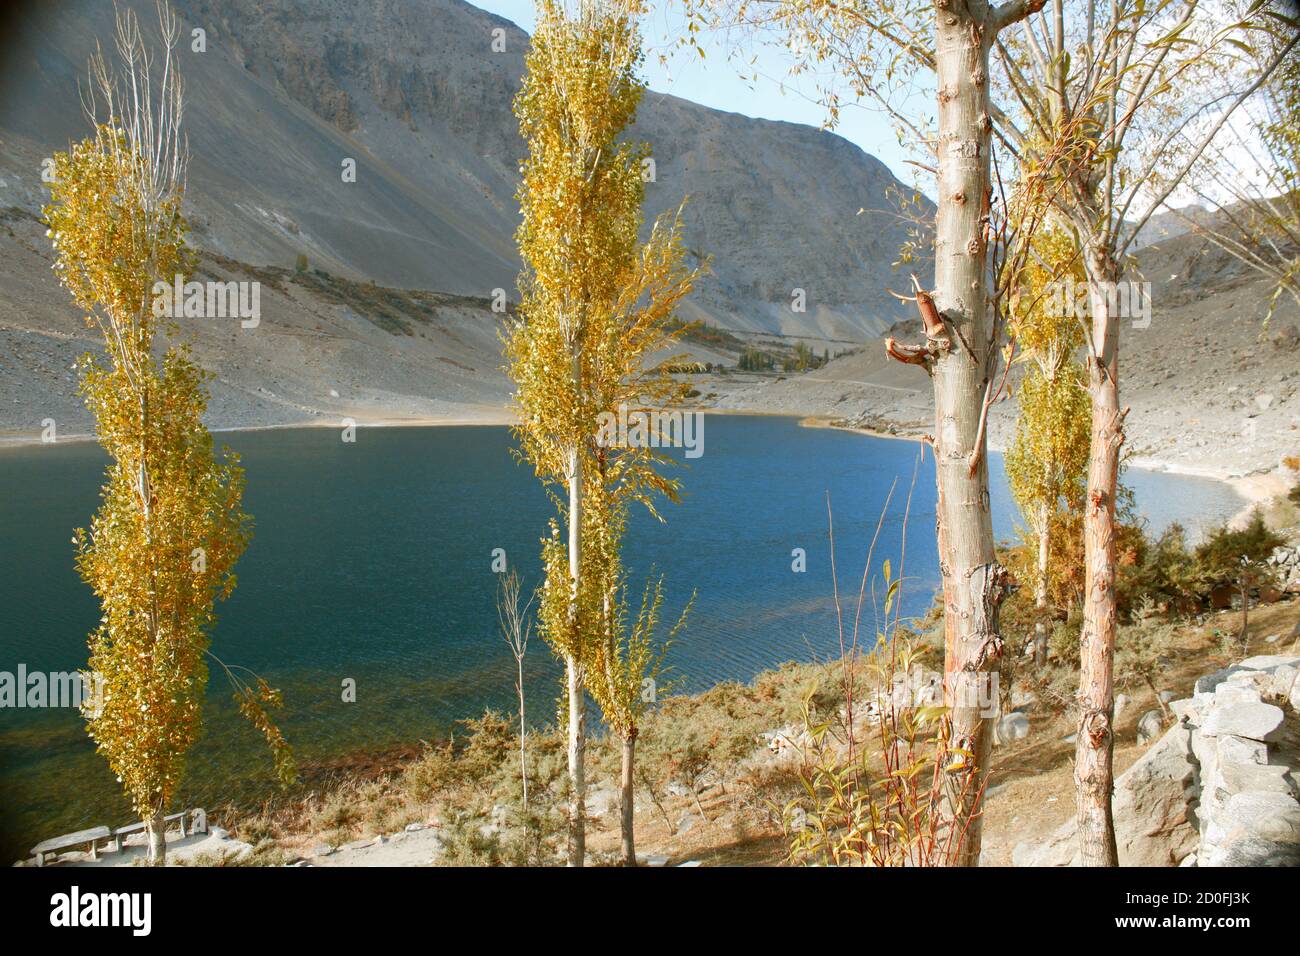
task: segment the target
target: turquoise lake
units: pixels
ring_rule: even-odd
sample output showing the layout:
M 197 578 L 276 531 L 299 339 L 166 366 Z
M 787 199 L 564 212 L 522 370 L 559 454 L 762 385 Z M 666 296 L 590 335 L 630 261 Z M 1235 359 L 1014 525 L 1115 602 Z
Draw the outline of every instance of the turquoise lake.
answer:
M 217 437 L 242 455 L 248 478 L 245 507 L 255 520 L 255 539 L 238 567 L 239 589 L 219 609 L 212 650 L 224 661 L 253 669 L 285 692 L 280 723 L 302 763 L 321 764 L 363 751 L 447 736 L 456 720 L 513 704 L 512 661 L 497 629 L 492 551 L 502 547 L 529 587 L 538 581 L 538 543 L 551 509 L 530 468 L 515 462 L 508 428 L 482 427 L 361 429 L 350 445 L 332 428 L 229 432 Z M 903 543 L 903 504 L 918 463 L 919 445 L 800 425 L 792 417 L 708 416 L 703 454 L 677 470 L 685 490 L 682 505 L 664 507 L 665 525 L 636 514 L 625 549 L 635 583 L 654 570 L 666 577 L 665 617 L 673 617 L 696 590 L 691 623 L 669 659 L 689 691 L 729 679 L 744 680 L 780 662 L 830 657 L 838 646 L 831 595 L 826 496 L 832 497 L 840 582 L 855 593 L 868 545 L 892 482 L 898 483 L 875 557 L 898 566 Z M 86 664 L 86 635 L 97 621 L 97 604 L 73 568 L 72 529 L 86 524 L 96 508 L 106 459 L 96 444 L 84 442 L 0 449 L 0 671 L 70 671 Z M 0 731 L 0 863 L 14 859 L 40 839 L 85 826 L 126 823 L 133 815 L 74 710 L 1 709 Z M 177 803 L 213 807 L 229 799 L 251 800 L 272 790 L 269 760 L 257 734 L 236 714 L 224 676 L 214 670 L 210 678 L 206 734 L 191 754 L 189 778 Z M 1224 521 L 1244 504 L 1226 485 L 1208 480 L 1130 470 L 1126 479 L 1154 531 L 1177 519 L 1193 530 Z M 939 580 L 935 550 L 933 463 L 928 454 L 920 461 L 906 535 L 905 608 L 916 613 L 928 606 Z M 540 723 L 553 714 L 559 667 L 536 639 L 525 662 L 531 718 Z M 998 456 L 993 456 L 993 510 L 998 537 L 1010 537 L 1016 521 Z M 794 548 L 806 550 L 807 572 L 792 572 Z M 341 701 L 345 678 L 356 680 L 356 703 Z

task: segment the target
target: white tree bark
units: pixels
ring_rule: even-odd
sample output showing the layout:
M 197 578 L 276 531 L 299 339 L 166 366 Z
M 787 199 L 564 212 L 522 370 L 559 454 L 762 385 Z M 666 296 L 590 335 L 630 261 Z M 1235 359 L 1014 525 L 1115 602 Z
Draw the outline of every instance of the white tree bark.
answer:
M 1046 664 L 1048 655 L 1048 631 L 1046 619 L 1048 600 L 1048 572 L 1050 556 L 1050 527 L 1051 509 L 1048 503 L 1044 502 L 1040 504 L 1038 527 L 1038 555 L 1037 559 L 1036 608 L 1038 618 L 1035 624 L 1035 633 L 1033 653 L 1035 663 L 1040 666 Z
M 583 669 L 581 663 L 571 657 L 566 663 L 567 686 L 569 698 L 568 743 L 568 766 L 572 791 L 569 826 L 568 866 L 582 867 L 585 862 L 585 708 L 583 681 Z
M 944 830 L 957 865 L 978 865 L 981 845 L 980 803 L 988 769 L 992 725 L 981 713 L 978 701 L 986 698 L 1002 647 L 997 618 L 1006 576 L 995 560 L 984 439 L 979 427 L 989 371 L 988 351 L 986 226 L 990 193 L 990 107 L 988 85 L 988 50 L 995 33 L 986 4 L 936 2 L 936 73 L 939 105 L 938 190 L 935 248 L 935 303 L 953 338 L 938 351 L 933 366 L 936 420 L 934 438 L 938 492 L 938 542 L 945 608 L 945 699 L 950 709 L 949 746 L 966 754 L 949 760 Z
M 585 862 L 585 708 L 584 675 L 585 658 L 579 608 L 582 544 L 582 502 L 584 471 L 583 448 L 578 440 L 570 450 L 569 469 L 568 549 L 571 590 L 571 650 L 566 663 L 568 702 L 568 767 L 572 794 L 569 825 L 568 866 L 582 867 Z M 572 357 L 572 371 L 576 395 L 582 395 L 581 356 L 581 341 L 575 335 Z
M 148 847 L 147 860 L 149 865 L 160 866 L 165 864 L 166 849 L 165 838 L 165 818 L 163 810 L 157 809 L 146 815 L 144 821 Z

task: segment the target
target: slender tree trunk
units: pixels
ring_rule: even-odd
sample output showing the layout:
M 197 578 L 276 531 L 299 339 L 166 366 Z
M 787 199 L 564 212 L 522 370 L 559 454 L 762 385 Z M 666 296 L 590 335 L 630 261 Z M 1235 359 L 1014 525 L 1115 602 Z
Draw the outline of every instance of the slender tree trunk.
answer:
M 1239 581 L 1239 585 L 1242 608 L 1242 620 L 1239 641 L 1244 651 L 1248 649 L 1249 641 L 1248 635 L 1249 611 L 1249 578 L 1247 570 L 1243 568 Z
M 1083 626 L 1080 643 L 1080 715 L 1076 741 L 1075 772 L 1081 863 L 1086 866 L 1117 866 L 1118 859 L 1112 814 L 1113 764 L 1113 660 L 1117 623 L 1116 596 L 1115 513 L 1120 448 L 1124 439 L 1118 388 L 1118 317 L 1111 313 L 1111 290 L 1118 277 L 1118 266 L 1105 250 L 1087 249 L 1093 348 L 1097 356 L 1089 358 L 1089 385 L 1092 403 L 1091 447 L 1085 508 L 1085 558 L 1086 566 Z
M 623 865 L 633 867 L 637 866 L 634 838 L 634 767 L 637 730 L 633 728 L 623 736 L 622 747 L 621 786 L 621 822 Z
M 569 704 L 568 747 L 568 766 L 572 791 L 569 827 L 568 866 L 583 867 L 585 860 L 585 707 L 582 665 L 571 657 L 567 662 L 567 681 Z
M 1048 570 L 1050 551 L 1050 520 L 1051 510 L 1049 504 L 1043 501 L 1040 505 L 1038 536 L 1038 553 L 1036 594 L 1035 598 L 1037 617 L 1035 625 L 1034 660 L 1038 666 L 1046 665 L 1048 653 L 1048 632 L 1046 617 L 1048 602 Z
M 526 812 L 529 804 L 528 793 L 528 781 L 526 759 L 526 733 L 525 700 L 523 678 L 522 655 L 518 655 L 517 660 L 517 688 L 519 704 L 520 750 L 521 779 L 522 783 L 522 804 Z
M 989 331 L 986 303 L 987 256 L 985 231 L 990 191 L 990 109 L 988 89 L 988 50 L 994 34 L 986 19 L 988 7 L 980 3 L 978 12 L 964 4 L 937 4 L 936 65 L 939 110 L 939 194 L 935 248 L 936 305 L 953 339 L 939 350 L 932 369 L 937 421 L 933 441 L 936 462 L 938 542 L 945 608 L 945 699 L 950 709 L 948 743 L 955 753 L 947 776 L 944 826 L 954 865 L 978 865 L 981 846 L 980 802 L 988 769 L 992 726 L 978 703 L 988 692 L 1002 647 L 997 617 L 1006 578 L 995 558 L 988 493 L 987 461 L 980 423 L 988 375 Z
M 165 817 L 162 809 L 155 809 L 144 817 L 144 821 L 148 845 L 147 861 L 151 866 L 164 866 L 166 853 L 165 834 Z
M 576 444 L 570 452 L 569 479 L 568 547 L 572 593 L 571 603 L 573 650 L 566 661 L 568 700 L 568 768 L 572 793 L 569 827 L 568 866 L 582 867 L 585 861 L 585 703 L 579 611 L 578 607 L 582 536 L 581 532 L 583 467 L 582 448 Z M 573 360 L 575 379 L 579 376 L 580 360 L 576 349 Z
M 148 447 L 149 407 L 147 390 L 142 381 L 138 403 L 140 433 L 140 456 L 137 472 L 137 488 L 147 537 L 149 531 L 152 512 L 152 490 L 148 462 Z

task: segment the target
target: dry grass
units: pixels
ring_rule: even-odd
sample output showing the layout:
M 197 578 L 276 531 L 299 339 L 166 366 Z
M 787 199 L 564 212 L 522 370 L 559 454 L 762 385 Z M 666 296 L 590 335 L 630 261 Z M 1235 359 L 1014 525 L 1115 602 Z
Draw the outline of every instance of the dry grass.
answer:
M 638 854 L 667 856 L 670 866 L 693 859 L 704 865 L 782 865 L 789 849 L 779 824 L 779 809 L 797 784 L 797 764 L 752 758 L 763 751 L 756 738 L 761 731 L 794 723 L 797 703 L 812 685 L 825 695 L 823 706 L 835 706 L 830 672 L 825 665 L 789 665 L 762 675 L 749 685 L 724 684 L 700 695 L 672 699 L 646 734 L 646 759 L 665 784 L 683 764 L 684 756 L 704 748 L 715 760 L 695 794 L 658 792 L 663 812 L 640 790 L 636 820 Z M 397 832 L 416 822 L 452 831 L 455 820 L 468 815 L 475 827 L 488 819 L 493 805 L 513 805 L 510 785 L 518 765 L 508 722 L 485 724 L 480 740 L 452 753 L 448 748 L 409 749 L 366 762 L 358 773 L 335 767 L 304 796 L 229 817 L 233 834 L 258 848 L 248 863 L 278 864 L 303 855 L 322 844 L 336 847 L 356 839 Z M 1013 845 L 1051 832 L 1074 811 L 1072 716 L 1062 708 L 1040 703 L 1030 709 L 1031 735 L 997 750 L 985 807 L 985 865 L 1009 864 Z M 1188 697 L 1195 678 L 1243 655 L 1234 641 L 1239 612 L 1226 610 L 1172 630 L 1169 661 L 1156 680 L 1157 689 Z M 535 732 L 530 743 L 530 784 L 545 795 L 538 808 L 551 813 L 542 858 L 555 861 L 562 845 L 563 742 L 559 733 Z M 1290 652 L 1300 634 L 1300 600 L 1252 610 L 1249 654 Z M 1117 722 L 1116 773 L 1122 773 L 1143 751 L 1136 743 L 1136 725 L 1142 714 L 1159 707 L 1150 689 L 1138 684 L 1123 689 L 1131 700 Z M 616 863 L 619 843 L 617 802 L 609 813 L 589 819 L 588 842 L 591 863 Z M 590 787 L 595 790 L 613 787 L 617 778 L 617 749 L 607 741 L 593 740 L 590 749 Z M 648 746 L 657 733 L 659 754 Z M 1271 634 L 1281 635 L 1274 644 L 1263 642 Z

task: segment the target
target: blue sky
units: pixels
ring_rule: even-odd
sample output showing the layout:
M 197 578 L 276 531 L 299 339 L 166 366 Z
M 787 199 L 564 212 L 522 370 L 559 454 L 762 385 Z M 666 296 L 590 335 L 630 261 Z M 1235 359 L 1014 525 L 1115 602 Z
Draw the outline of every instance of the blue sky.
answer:
M 790 62 L 785 52 L 768 46 L 748 47 L 732 62 L 727 62 L 727 53 L 737 42 L 735 37 L 709 36 L 701 40 L 707 55 L 702 59 L 694 50 L 675 48 L 675 39 L 684 32 L 684 19 L 676 3 L 660 3 L 643 19 L 642 28 L 646 52 L 645 77 L 652 92 L 668 93 L 711 107 L 761 118 L 822 126 L 827 113 L 816 101 L 816 81 L 806 76 L 793 83 L 787 75 Z M 902 161 L 908 157 L 887 118 L 878 112 L 860 107 L 841 110 L 841 120 L 835 131 L 885 163 L 898 178 L 909 184 L 916 182 L 916 170 Z M 475 5 L 510 20 L 531 34 L 534 21 L 532 0 L 469 0 Z M 741 71 L 760 74 L 756 82 L 740 76 Z M 933 192 L 924 175 L 919 183 L 924 192 Z

